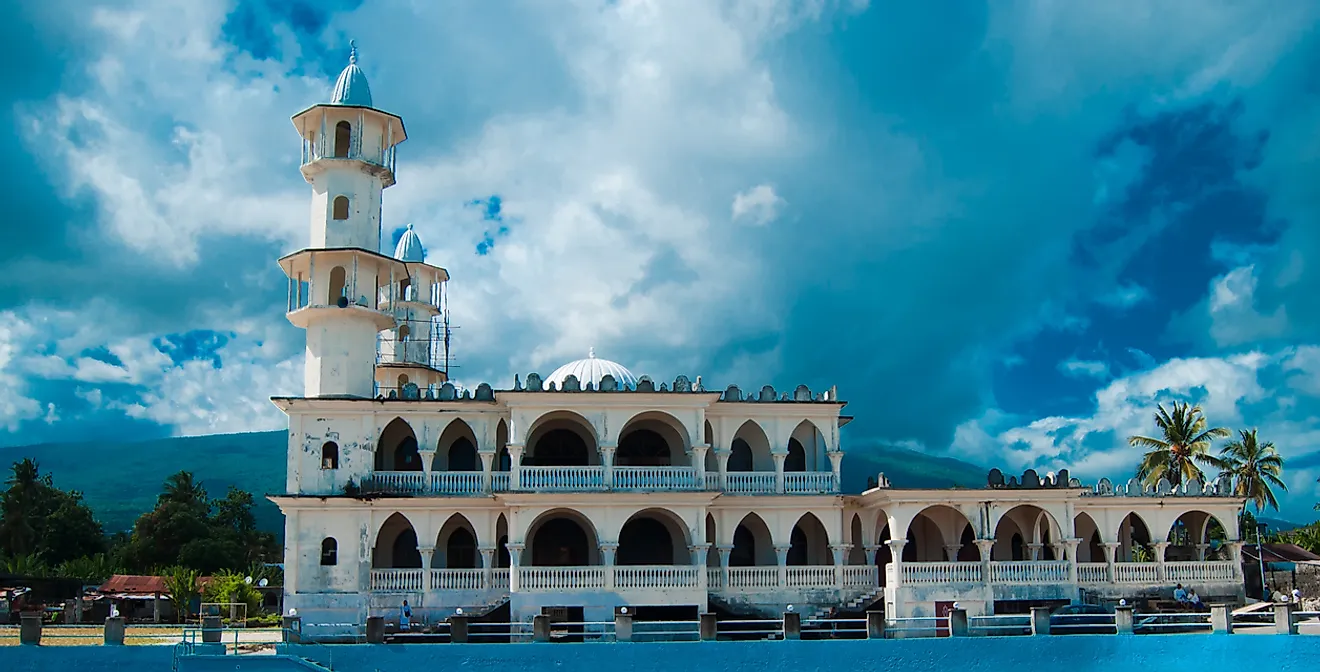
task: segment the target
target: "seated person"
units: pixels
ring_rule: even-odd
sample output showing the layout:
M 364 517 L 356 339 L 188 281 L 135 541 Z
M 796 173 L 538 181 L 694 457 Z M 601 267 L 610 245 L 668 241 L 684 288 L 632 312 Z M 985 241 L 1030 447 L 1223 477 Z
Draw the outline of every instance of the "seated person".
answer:
M 1188 596 L 1188 601 L 1192 609 L 1198 611 L 1202 608 L 1202 602 L 1198 594 L 1194 590 L 1190 590 Z
M 1180 606 L 1185 606 L 1188 602 L 1188 596 L 1186 591 L 1179 582 L 1176 586 L 1173 592 L 1173 597 L 1175 601 L 1179 603 Z

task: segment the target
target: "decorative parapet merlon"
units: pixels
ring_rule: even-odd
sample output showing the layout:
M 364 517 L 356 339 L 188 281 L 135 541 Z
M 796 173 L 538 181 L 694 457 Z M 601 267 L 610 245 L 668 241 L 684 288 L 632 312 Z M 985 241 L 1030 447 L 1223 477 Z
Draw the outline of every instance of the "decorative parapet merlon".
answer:
M 720 402 L 791 403 L 835 403 L 839 401 L 837 387 L 832 386 L 827 390 L 813 395 L 812 391 L 805 385 L 798 385 L 792 393 L 786 392 L 777 394 L 775 388 L 769 385 L 765 385 L 756 393 L 745 393 L 736 385 L 730 385 L 725 389 L 720 398 Z
M 1012 475 L 1006 479 L 1003 473 L 998 469 L 991 469 L 987 478 L 988 487 L 995 489 L 1040 489 L 1063 488 L 1083 488 L 1079 479 L 1071 478 L 1067 469 L 1062 469 L 1057 472 L 1047 472 L 1043 478 L 1033 469 L 1027 469 L 1020 478 Z
M 1211 481 L 1203 483 L 1196 478 L 1175 486 L 1163 477 L 1153 485 L 1147 485 L 1135 478 L 1130 479 L 1124 484 L 1115 485 L 1108 478 L 1103 478 L 1092 488 L 1082 494 L 1090 496 L 1149 497 L 1188 496 L 1195 497 L 1235 497 L 1231 476 L 1224 474 Z

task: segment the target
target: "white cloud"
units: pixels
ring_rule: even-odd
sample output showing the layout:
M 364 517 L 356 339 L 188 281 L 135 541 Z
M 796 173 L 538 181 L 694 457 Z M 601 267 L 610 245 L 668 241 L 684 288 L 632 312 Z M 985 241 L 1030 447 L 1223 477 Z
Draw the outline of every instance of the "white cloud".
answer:
M 1120 309 L 1126 309 L 1150 299 L 1151 295 L 1145 287 L 1134 283 L 1125 283 L 1116 287 L 1111 291 L 1100 296 L 1098 300 L 1101 304 Z
M 33 333 L 31 326 L 12 312 L 0 310 L 0 428 L 10 432 L 17 431 L 19 426 L 23 421 L 41 416 L 41 406 L 38 401 L 25 396 L 27 388 L 21 376 L 16 373 L 14 363 L 16 359 L 21 356 L 21 350 Z
M 756 225 L 765 225 L 775 220 L 785 203 L 784 199 L 777 195 L 773 187 L 767 184 L 761 184 L 746 190 L 735 194 L 732 204 L 732 219 L 746 221 Z
M 1075 358 L 1070 358 L 1059 363 L 1058 367 L 1060 371 L 1066 375 L 1074 377 L 1082 377 L 1103 378 L 1107 377 L 1109 370 L 1108 364 L 1102 361 L 1094 360 L 1083 360 Z

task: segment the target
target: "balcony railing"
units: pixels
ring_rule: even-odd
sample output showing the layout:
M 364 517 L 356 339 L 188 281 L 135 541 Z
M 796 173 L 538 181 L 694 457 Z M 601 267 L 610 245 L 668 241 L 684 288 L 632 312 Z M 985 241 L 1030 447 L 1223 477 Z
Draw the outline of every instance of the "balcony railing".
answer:
M 370 590 L 377 592 L 420 592 L 424 590 L 441 591 L 507 591 L 509 584 L 509 568 L 478 569 L 372 569 L 370 576 Z
M 786 585 L 791 588 L 809 588 L 832 587 L 836 586 L 835 569 L 834 565 L 814 566 L 791 566 L 785 568 Z
M 599 466 L 522 466 L 521 471 L 521 489 L 534 491 L 553 492 L 594 490 L 605 490 L 604 469 Z
M 837 492 L 833 472 L 784 472 L 784 489 L 787 494 L 825 494 Z
M 607 486 L 605 468 L 601 466 L 521 466 L 520 471 L 521 491 L 564 492 L 611 490 L 618 491 L 720 491 L 720 474 L 708 471 L 702 479 L 695 468 L 686 466 L 612 467 L 612 483 Z M 421 471 L 377 471 L 363 478 L 361 485 L 368 492 L 395 494 L 483 495 L 483 471 L 435 471 L 428 474 Z M 789 494 L 824 494 L 837 492 L 837 485 L 832 472 L 788 472 L 784 474 L 785 492 Z M 776 474 L 772 472 L 730 472 L 726 475 L 728 495 L 776 494 Z M 511 477 L 508 471 L 491 472 L 491 492 L 503 492 L 511 489 Z
M 603 589 L 605 584 L 605 566 L 588 566 L 584 567 L 521 567 L 517 569 L 521 591 L 534 592 L 567 591 L 594 590 Z
M 1230 582 L 1236 580 L 1236 568 L 1231 561 L 1185 561 L 1181 562 L 1165 562 L 1167 582 L 1179 583 Z
M 699 490 L 696 471 L 693 467 L 662 466 L 658 467 L 617 467 L 613 468 L 613 490 L 624 490 L 660 491 L 671 490 Z
M 1106 562 L 1091 562 L 1089 563 L 1078 563 L 1078 583 L 1107 583 L 1109 579 Z
M 452 494 L 480 494 L 483 490 L 483 472 L 477 471 L 435 471 L 430 474 L 430 491 L 435 493 Z
M 1040 583 L 1055 584 L 1068 582 L 1069 566 L 1068 561 L 991 561 L 990 566 L 990 575 L 992 583 L 1017 584 L 1035 584 Z
M 878 567 L 871 565 L 845 565 L 843 568 L 843 584 L 845 588 L 872 588 L 878 585 Z
M 695 588 L 699 586 L 698 566 L 680 566 L 614 566 L 616 588 L 623 589 Z
M 1158 563 L 1152 562 L 1120 562 L 1114 564 L 1114 583 L 1157 583 L 1161 581 L 1158 571 Z
M 729 472 L 725 473 L 726 480 L 725 491 L 731 494 L 767 494 L 776 492 L 776 474 L 772 472 Z
M 981 562 L 905 562 L 901 564 L 903 572 L 902 582 L 908 584 L 943 584 L 954 583 L 983 582 Z

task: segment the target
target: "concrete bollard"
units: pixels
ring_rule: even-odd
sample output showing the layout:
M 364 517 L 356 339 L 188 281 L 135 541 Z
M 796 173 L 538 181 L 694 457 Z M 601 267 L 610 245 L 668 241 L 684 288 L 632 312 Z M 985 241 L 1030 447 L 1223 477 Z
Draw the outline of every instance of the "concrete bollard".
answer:
M 1120 605 L 1115 608 L 1115 623 L 1117 634 L 1122 635 L 1130 635 L 1134 633 L 1133 624 L 1133 607 L 1128 605 Z
M 885 612 L 881 611 L 868 611 L 866 614 L 866 619 L 867 635 L 868 639 L 885 639 Z
M 783 635 L 785 640 L 796 640 L 800 639 L 800 614 L 796 612 L 785 612 L 783 615 Z
M 381 616 L 371 616 L 367 618 L 366 627 L 366 639 L 368 644 L 380 644 L 384 643 L 385 629 L 385 619 Z
M 285 643 L 297 644 L 301 643 L 301 617 L 295 616 L 284 616 L 282 619 L 282 638 Z
M 1034 635 L 1051 635 L 1051 615 L 1049 607 L 1039 606 L 1031 607 L 1031 633 Z
M 969 635 L 969 624 L 968 615 L 965 609 L 952 609 L 949 614 L 949 628 L 951 636 L 956 637 L 965 637 Z
M 538 614 L 533 617 L 533 642 L 549 642 L 551 638 L 551 625 L 549 616 L 544 614 Z
M 125 641 L 126 626 L 124 617 L 111 617 L 105 619 L 103 634 L 103 645 L 123 645 Z
M 699 615 L 699 634 L 701 641 L 717 641 L 718 623 L 716 614 L 712 613 L 703 613 Z
M 632 641 L 633 629 L 633 618 L 631 614 L 615 614 L 615 639 L 619 642 L 628 642 Z
M 1274 605 L 1274 616 L 1275 630 L 1276 634 L 1297 634 L 1298 629 L 1293 617 L 1293 605 L 1290 603 L 1278 603 Z
M 201 618 L 202 632 L 202 641 L 204 644 L 217 643 L 221 643 L 222 639 L 222 622 L 220 616 L 205 616 Z
M 1233 630 L 1231 614 L 1227 605 L 1212 605 L 1210 608 L 1210 618 L 1211 628 L 1213 633 L 1231 634 Z
M 39 611 L 38 613 L 25 613 L 21 614 L 20 627 L 20 644 L 29 645 L 39 645 L 42 634 L 42 615 Z
M 468 626 L 469 624 L 467 616 L 454 615 L 448 619 L 450 634 L 450 643 L 467 643 L 469 633 Z

